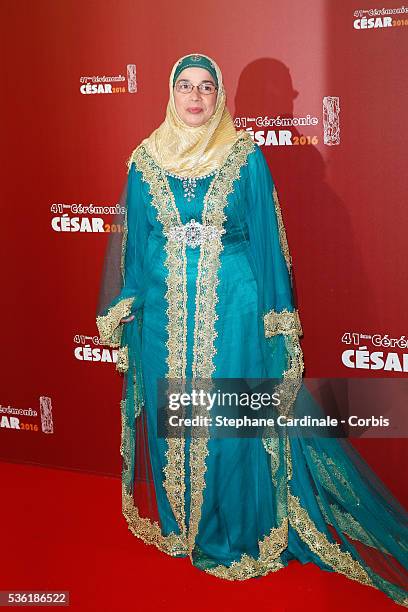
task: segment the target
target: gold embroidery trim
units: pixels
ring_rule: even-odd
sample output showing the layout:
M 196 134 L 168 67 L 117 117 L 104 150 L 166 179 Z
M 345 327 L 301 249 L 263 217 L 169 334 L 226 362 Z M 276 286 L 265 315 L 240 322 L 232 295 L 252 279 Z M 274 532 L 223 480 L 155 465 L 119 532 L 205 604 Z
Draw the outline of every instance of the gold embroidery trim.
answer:
M 112 347 L 119 347 L 121 342 L 122 332 L 123 328 L 119 321 L 124 317 L 127 317 L 130 313 L 132 304 L 136 297 L 129 297 L 121 300 L 114 306 L 109 309 L 106 315 L 98 316 L 96 319 L 96 323 L 99 333 L 100 339 L 100 343 Z
M 270 435 L 262 439 L 265 450 L 270 454 L 271 476 L 273 484 L 277 487 L 277 475 L 280 464 L 280 453 L 284 452 L 284 460 L 286 468 L 286 476 L 287 480 L 291 480 L 293 473 L 291 454 L 291 452 L 288 433 L 286 431 L 282 436 L 274 435 Z
M 289 437 L 286 433 L 285 436 L 285 454 L 286 460 L 287 476 L 287 480 L 291 480 L 293 475 L 292 456 L 290 444 Z
M 127 430 L 125 416 L 125 412 L 126 400 L 122 399 L 120 403 L 121 409 L 121 437 L 120 450 L 120 454 L 123 458 L 128 457 L 128 449 L 126 445 L 126 438 Z
M 274 186 L 273 194 L 273 198 L 278 225 L 280 243 L 283 254 L 286 262 L 287 268 L 290 275 L 292 264 L 292 259 L 289 250 L 285 227 L 283 221 L 281 209 L 277 192 Z
M 135 364 L 133 370 L 133 387 L 134 395 L 133 395 L 135 410 L 135 420 L 141 414 L 144 404 L 143 381 L 140 386 L 137 379 L 137 372 Z
M 129 357 L 128 346 L 126 345 L 124 346 L 119 348 L 117 358 L 116 364 L 116 368 L 120 373 L 124 373 L 128 371 L 129 367 Z
M 264 315 L 264 325 L 265 337 L 271 337 L 280 334 L 286 334 L 293 333 L 302 336 L 303 332 L 299 316 L 298 310 L 289 311 L 285 308 L 282 312 L 276 312 L 275 310 L 271 310 Z
M 298 336 L 292 333 L 284 336 L 285 343 L 288 356 L 288 361 L 287 368 L 283 373 L 283 381 L 277 385 L 275 391 L 280 393 L 279 413 L 288 416 L 292 416 L 294 404 L 302 384 L 302 376 L 304 368 L 303 355 Z
M 337 525 L 341 531 L 352 539 L 359 541 L 365 545 L 383 552 L 389 554 L 385 548 L 376 545 L 368 532 L 364 530 L 360 523 L 348 512 L 344 511 L 335 504 L 329 504 L 334 520 L 329 515 L 319 495 L 316 497 L 326 521 L 336 529 L 337 529 Z
M 275 435 L 274 437 L 264 438 L 264 446 L 267 451 L 270 455 L 271 469 L 271 476 L 273 484 L 277 487 L 277 473 L 279 468 L 280 462 L 279 452 L 280 448 L 279 438 Z
M 221 564 L 213 568 L 209 568 L 205 570 L 208 573 L 227 580 L 245 580 L 256 576 L 265 575 L 271 572 L 276 571 L 284 567 L 279 558 L 282 551 L 287 547 L 288 539 L 288 520 L 286 517 L 278 528 L 272 528 L 269 534 L 257 543 L 260 551 L 258 559 L 244 553 L 240 560 L 235 562 L 228 566 Z
M 234 562 L 229 566 L 219 565 L 214 568 L 211 568 L 204 570 L 208 573 L 220 578 L 232 581 L 235 580 L 244 580 L 263 575 L 282 569 L 284 566 L 278 559 L 265 564 L 249 555 L 244 554 L 239 562 Z
M 121 253 L 120 268 L 122 277 L 123 285 L 125 285 L 125 260 L 127 244 L 128 232 L 128 227 L 127 218 L 128 214 L 127 205 L 126 201 L 126 206 L 124 214 L 123 233 L 121 245 Z
M 284 336 L 289 358 L 288 368 L 283 373 L 284 378 L 289 379 L 297 379 L 301 378 L 303 373 L 304 369 L 303 353 L 301 348 L 298 336 L 294 334 L 289 334 Z
M 330 542 L 324 533 L 320 532 L 309 516 L 307 511 L 301 506 L 299 498 L 288 492 L 288 501 L 289 521 L 292 526 L 297 532 L 301 538 L 320 559 L 336 571 L 345 575 L 349 578 L 370 586 L 374 586 L 369 576 L 359 562 L 355 560 L 349 552 L 345 552 L 341 550 L 340 545 L 336 542 Z
M 186 547 L 185 538 L 173 532 L 166 536 L 162 534 L 160 526 L 156 521 L 152 521 L 148 518 L 141 517 L 137 508 L 134 503 L 133 496 L 127 493 L 124 485 L 122 488 L 122 511 L 127 521 L 129 530 L 136 536 L 141 539 L 147 544 L 156 546 L 160 550 L 172 556 L 180 554 L 186 554 Z
M 317 467 L 319 479 L 324 488 L 328 491 L 341 502 L 347 501 L 355 505 L 359 505 L 359 499 L 355 492 L 352 488 L 346 475 L 343 474 L 341 470 L 326 453 L 322 452 L 322 459 L 313 447 L 309 447 L 309 451 Z M 339 490 L 339 484 L 341 489 L 341 493 Z M 347 500 L 344 499 L 346 493 Z

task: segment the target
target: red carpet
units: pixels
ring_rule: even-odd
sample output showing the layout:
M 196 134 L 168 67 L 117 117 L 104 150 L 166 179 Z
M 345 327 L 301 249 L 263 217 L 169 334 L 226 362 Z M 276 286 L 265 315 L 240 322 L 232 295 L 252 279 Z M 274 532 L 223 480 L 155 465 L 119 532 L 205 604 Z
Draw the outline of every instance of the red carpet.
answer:
M 0 462 L 2 497 L 0 512 L 2 543 L 0 590 L 65 590 L 70 592 L 71 610 L 107 612 L 175 610 L 184 611 L 258 610 L 276 612 L 293 612 L 301 610 L 320 612 L 371 610 L 403 610 L 380 592 L 347 579 L 341 575 L 324 572 L 312 564 L 303 565 L 293 561 L 287 568 L 262 578 L 241 582 L 222 581 L 193 567 L 188 559 L 172 558 L 145 544 L 131 534 L 121 513 L 121 484 L 119 479 L 56 469 Z

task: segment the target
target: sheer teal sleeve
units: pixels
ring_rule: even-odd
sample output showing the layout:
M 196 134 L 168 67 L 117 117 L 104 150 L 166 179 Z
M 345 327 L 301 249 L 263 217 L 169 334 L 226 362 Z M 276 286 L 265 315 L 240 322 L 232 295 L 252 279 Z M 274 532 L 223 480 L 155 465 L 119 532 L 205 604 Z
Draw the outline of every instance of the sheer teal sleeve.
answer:
M 298 311 L 294 303 L 292 275 L 292 263 L 276 188 L 266 160 L 259 146 L 255 144 L 255 149 L 248 157 L 247 200 L 247 224 L 249 232 L 249 248 L 258 287 L 260 325 L 265 339 L 265 360 L 267 377 L 301 378 L 303 371 L 303 356 L 298 337 L 303 334 Z
M 145 288 L 145 277 L 144 262 L 148 236 L 151 228 L 146 212 L 146 206 L 143 196 L 141 175 L 132 163 L 129 169 L 126 185 L 121 199 L 124 205 L 124 212 L 116 217 L 114 224 L 117 228 L 122 220 L 123 231 L 120 239 L 118 235 L 112 237 L 105 258 L 105 268 L 100 293 L 100 306 L 96 322 L 102 344 L 118 348 L 122 343 L 122 332 L 125 324 L 119 322 L 122 318 L 134 313 L 142 305 Z

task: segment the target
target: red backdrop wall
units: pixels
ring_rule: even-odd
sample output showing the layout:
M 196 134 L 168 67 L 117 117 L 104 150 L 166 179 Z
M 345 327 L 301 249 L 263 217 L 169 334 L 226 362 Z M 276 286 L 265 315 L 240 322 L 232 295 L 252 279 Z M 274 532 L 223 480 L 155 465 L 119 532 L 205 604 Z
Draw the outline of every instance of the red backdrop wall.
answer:
M 231 114 L 261 142 L 277 186 L 293 260 L 297 299 L 304 331 L 303 346 L 307 376 L 406 377 L 403 369 L 387 367 L 387 354 L 393 350 L 403 364 L 404 340 L 395 348 L 387 347 L 387 338 L 404 338 L 408 300 L 406 288 L 406 232 L 408 217 L 406 204 L 407 78 L 402 63 L 408 52 L 408 13 L 380 13 L 399 4 L 387 1 L 367 3 L 380 14 L 373 16 L 356 1 L 244 0 L 225 2 L 210 0 L 191 9 L 185 2 L 130 0 L 2 1 L 2 41 L 5 66 L 2 101 L 6 138 L 2 151 L 3 187 L 3 294 L 0 302 L 3 344 L 0 433 L 2 458 L 119 475 L 121 377 L 115 370 L 112 352 L 98 353 L 95 315 L 103 257 L 112 215 L 77 213 L 76 205 L 115 206 L 126 178 L 126 161 L 134 147 L 163 120 L 168 97 L 168 77 L 175 59 L 190 52 L 200 52 L 213 56 L 223 71 Z M 400 466 L 407 448 L 402 439 L 353 441 L 401 502 L 406 500 L 400 482 Z M 377 371 L 366 365 L 354 369 L 341 361 L 345 349 L 384 350 L 384 366 Z M 81 93 L 84 78 L 118 76 L 125 78 L 112 84 L 115 93 Z M 325 145 L 324 98 L 333 97 L 335 143 Z M 17 415 L 21 428 L 10 427 L 11 410 L 31 408 L 37 415 Z M 126 66 L 136 65 L 137 91 L 130 92 Z M 48 434 L 40 410 L 41 403 L 48 411 Z M 85 230 L 93 227 L 95 231 L 74 231 L 77 217 Z M 375 348 L 373 336 L 380 340 L 381 349 Z M 284 117 L 291 125 L 278 125 Z M 355 334 L 347 345 L 347 334 Z

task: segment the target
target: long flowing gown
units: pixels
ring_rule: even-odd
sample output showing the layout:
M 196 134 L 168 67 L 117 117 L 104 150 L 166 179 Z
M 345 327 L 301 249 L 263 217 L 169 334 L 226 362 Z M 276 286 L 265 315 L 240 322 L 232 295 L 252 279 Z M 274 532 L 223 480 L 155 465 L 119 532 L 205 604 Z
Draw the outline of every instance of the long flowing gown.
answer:
M 407 513 L 347 440 L 343 439 L 290 437 L 283 433 L 265 438 L 161 437 L 157 430 L 157 381 L 194 379 L 282 377 L 288 384 L 285 404 L 289 408 L 300 387 L 295 381 L 303 374 L 303 359 L 298 337 L 303 333 L 293 299 L 291 261 L 276 189 L 262 150 L 243 132 L 220 169 L 193 182 L 169 174 L 159 167 L 142 145 L 134 151 L 128 163 L 129 170 L 123 198 L 125 214 L 120 256 L 121 284 L 113 297 L 103 299 L 96 319 L 102 343 L 118 348 L 117 369 L 124 374 L 122 405 L 123 512 L 132 533 L 172 556 L 189 556 L 194 565 L 212 575 L 229 580 L 242 580 L 279 570 L 293 559 L 314 563 L 326 571 L 337 571 L 352 579 L 381 590 L 398 603 L 407 607 Z M 136 315 L 130 323 L 120 323 L 122 316 Z

